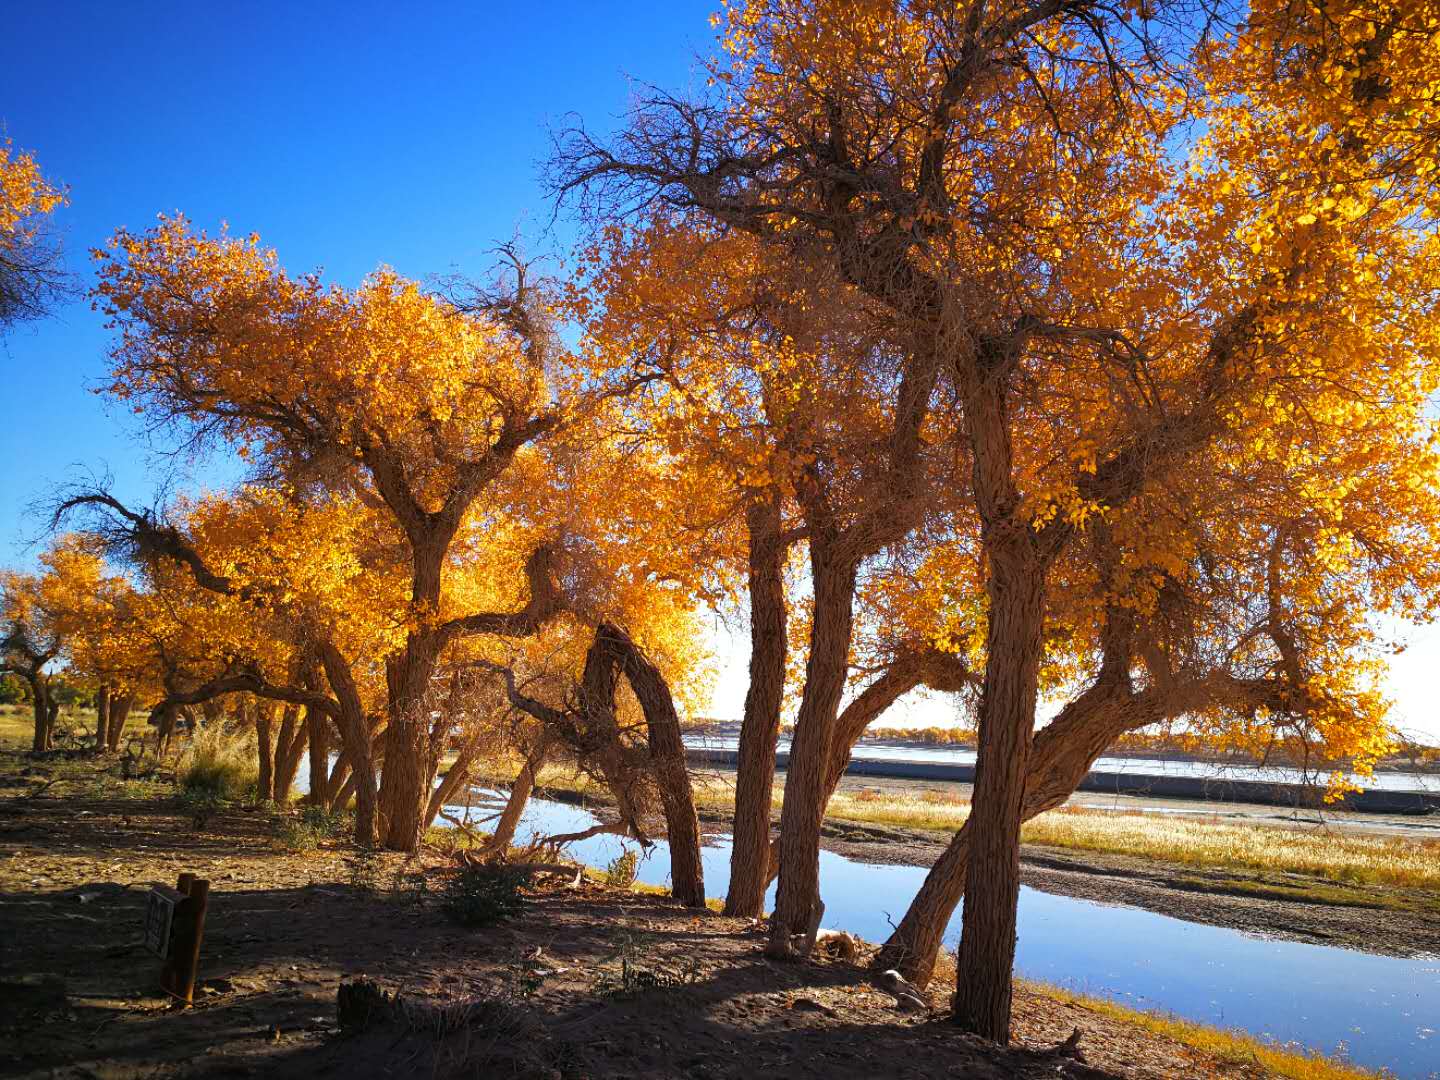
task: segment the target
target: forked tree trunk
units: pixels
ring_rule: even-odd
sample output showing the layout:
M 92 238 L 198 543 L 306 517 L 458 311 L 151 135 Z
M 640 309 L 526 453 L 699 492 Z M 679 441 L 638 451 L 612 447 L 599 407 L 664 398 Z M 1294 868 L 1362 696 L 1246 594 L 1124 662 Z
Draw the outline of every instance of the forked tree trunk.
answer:
M 344 809 L 345 804 L 339 801 L 340 794 L 350 780 L 352 775 L 349 760 L 343 750 L 338 757 L 326 780 L 324 789 L 325 795 L 325 805 L 334 812 Z M 351 785 L 349 794 L 353 795 L 353 785 Z
M 315 647 L 340 710 L 335 719 L 341 735 L 345 756 L 351 770 L 350 786 L 356 805 L 354 836 L 356 843 L 368 847 L 375 843 L 378 794 L 371 748 L 371 729 L 366 720 L 361 700 L 348 662 L 330 640 L 319 640 Z M 335 804 L 343 807 L 351 796 L 343 787 L 335 796 Z
M 1044 567 L 1028 557 L 1029 538 L 1021 536 L 1017 542 L 988 544 L 991 558 L 986 670 L 980 708 L 976 775 L 969 828 L 970 847 L 954 1003 L 954 1020 L 966 1030 L 999 1043 L 1009 1042 L 1019 880 L 1019 838 L 1027 768 L 1032 741 L 1044 620 Z
M 329 793 L 329 729 L 327 719 L 319 710 L 307 706 L 305 722 L 307 733 L 309 794 L 306 801 L 311 805 L 322 807 L 328 805 Z
M 838 709 L 846 681 L 851 640 L 856 573 L 854 561 L 837 555 L 825 541 L 812 536 L 810 543 L 814 606 L 805 684 L 790 755 L 781 818 L 779 877 L 768 952 L 780 958 L 795 955 L 794 940 L 799 935 L 809 947 L 821 913 L 818 877 L 820 832 L 826 801 L 826 781 Z
M 280 805 L 288 804 L 292 787 L 304 753 L 307 730 L 299 715 L 299 706 L 290 705 L 285 709 L 276 745 L 274 781 L 272 800 Z
M 780 542 L 781 515 L 778 501 L 753 502 L 747 509 L 751 651 L 747 692 L 738 750 L 730 882 L 723 913 L 753 919 L 762 913 L 764 897 L 771 875 L 771 814 L 777 745 L 785 680 L 787 617 L 783 577 L 785 546 Z
M 1056 718 L 1035 736 L 1026 778 L 1022 817 L 1025 821 L 1064 804 L 1107 745 L 1123 731 L 1152 722 L 1150 715 L 1134 708 L 1122 682 L 1104 675 L 1066 706 Z M 897 969 L 910 981 L 923 987 L 930 981 L 947 926 L 965 891 L 970 855 L 971 832 L 968 821 L 957 833 L 933 867 L 898 925 L 875 959 L 876 970 Z
M 662 674 L 625 633 L 612 625 L 602 624 L 597 630 L 597 637 L 603 635 L 613 642 L 623 670 L 641 706 L 646 720 L 649 752 L 664 811 L 671 858 L 672 894 L 687 907 L 703 908 L 706 902 L 701 854 L 700 833 L 681 730 L 672 694 Z
M 97 754 L 106 751 L 108 734 L 110 706 L 110 689 L 107 685 L 103 685 L 97 690 L 96 701 L 96 708 L 97 712 L 94 749 Z

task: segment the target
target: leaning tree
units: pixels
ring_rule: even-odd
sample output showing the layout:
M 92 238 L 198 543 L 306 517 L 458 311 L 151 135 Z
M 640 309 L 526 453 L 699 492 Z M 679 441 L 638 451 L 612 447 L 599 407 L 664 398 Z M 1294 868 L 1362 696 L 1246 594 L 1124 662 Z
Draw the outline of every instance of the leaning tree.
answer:
M 561 148 L 557 184 L 612 217 L 659 204 L 712 226 L 746 232 L 782 256 L 844 283 L 892 320 L 891 337 L 913 350 L 912 370 L 943 376 L 968 469 L 964 493 L 976 523 L 984 631 L 977 782 L 968 830 L 956 1019 L 991 1039 L 1008 1038 L 1020 835 L 1036 752 L 1036 705 L 1057 587 L 1107 526 L 1119 539 L 1093 560 L 1103 581 L 1089 636 L 1104 686 L 1163 683 L 1168 669 L 1148 628 L 1129 646 L 1131 611 L 1164 610 L 1165 582 L 1204 570 L 1207 552 L 1166 492 L 1212 473 L 1271 496 L 1233 537 L 1250 569 L 1262 550 L 1273 568 L 1263 594 L 1236 596 L 1260 622 L 1241 649 L 1289 685 L 1279 705 L 1335 732 L 1379 719 L 1364 688 L 1367 668 L 1327 642 L 1367 641 L 1349 622 L 1331 639 L 1309 589 L 1328 595 L 1331 579 L 1286 571 L 1314 549 L 1340 581 L 1359 573 L 1361 597 L 1417 611 L 1431 548 L 1433 460 L 1424 408 L 1434 385 L 1434 190 L 1436 105 L 1428 90 L 1440 11 L 1400 4 L 1338 12 L 1280 1 L 1246 6 L 1027 2 L 947 5 L 764 0 L 727 9 L 713 99 L 651 98 L 609 144 L 574 131 Z M 1372 483 L 1396 501 L 1393 527 L 1352 528 L 1343 497 Z M 1081 705 L 1044 730 L 1071 750 L 1106 741 Z M 795 748 L 814 764 L 829 732 L 801 718 Z M 777 934 L 796 927 L 782 872 Z M 835 567 L 815 564 L 817 604 Z M 1201 651 L 1223 647 L 1199 620 Z M 1205 507 L 1233 525 L 1233 509 Z

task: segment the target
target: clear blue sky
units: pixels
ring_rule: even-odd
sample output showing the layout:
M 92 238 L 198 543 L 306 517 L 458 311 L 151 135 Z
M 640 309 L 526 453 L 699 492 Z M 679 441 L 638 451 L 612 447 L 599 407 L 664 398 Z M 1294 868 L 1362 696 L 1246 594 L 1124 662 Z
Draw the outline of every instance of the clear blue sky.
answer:
M 0 65 L 0 129 L 17 147 L 33 151 L 49 176 L 69 187 L 70 205 L 57 215 L 70 266 L 90 284 L 89 248 L 101 245 L 116 227 L 145 228 L 161 212 L 182 211 L 203 227 L 258 232 L 296 272 L 320 266 L 336 281 L 352 284 L 383 262 L 410 276 L 487 270 L 488 250 L 520 229 L 539 247 L 551 214 L 536 177 L 553 128 L 573 112 L 602 128 L 624 111 L 635 80 L 673 87 L 690 85 L 714 37 L 707 18 L 719 0 L 671 0 L 667 3 L 255 4 L 15 4 L 7 10 L 5 60 Z M 24 510 L 80 465 L 112 470 L 122 495 L 144 501 L 167 466 L 150 459 L 133 423 L 91 392 L 105 371 L 107 337 L 100 317 L 82 300 L 0 341 L 0 564 L 30 562 L 41 523 Z M 569 234 L 561 222 L 556 239 L 562 247 Z
M 295 272 L 323 266 L 331 279 L 352 285 L 382 262 L 410 276 L 487 270 L 489 248 L 520 230 L 541 247 L 563 248 L 571 234 L 563 220 L 548 241 L 539 236 L 551 218 L 536 178 L 552 129 L 573 112 L 602 129 L 624 111 L 635 81 L 681 90 L 702 78 L 695 57 L 709 52 L 713 39 L 708 19 L 719 0 L 673 0 L 663 3 L 286 4 L 52 3 L 10 4 L 4 64 L 0 64 L 0 131 L 37 156 L 50 177 L 69 186 L 71 203 L 57 215 L 71 266 L 88 286 L 89 252 L 119 226 L 144 229 L 161 212 L 183 211 L 201 226 L 258 232 Z M 30 563 L 41 524 L 25 508 L 82 467 L 111 471 L 122 497 L 144 503 L 173 464 L 152 457 L 127 417 L 90 392 L 104 374 L 107 339 L 100 317 L 82 300 L 0 342 L 0 565 Z M 1395 666 L 1392 686 L 1402 723 L 1440 739 L 1432 676 L 1440 667 L 1440 632 L 1429 630 Z M 745 690 L 744 640 L 716 628 L 721 675 L 712 712 L 738 717 Z M 954 714 L 948 704 L 918 704 L 886 717 L 886 723 L 947 723 Z M 225 464 L 210 463 L 197 479 L 224 482 Z

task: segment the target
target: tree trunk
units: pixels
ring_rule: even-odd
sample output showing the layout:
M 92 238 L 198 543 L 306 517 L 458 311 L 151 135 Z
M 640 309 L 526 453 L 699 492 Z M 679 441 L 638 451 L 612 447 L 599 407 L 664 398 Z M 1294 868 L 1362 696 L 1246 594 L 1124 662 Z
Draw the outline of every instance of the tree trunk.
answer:
M 309 795 L 306 801 L 311 805 L 324 807 L 328 804 L 329 792 L 329 728 L 326 716 L 317 709 L 307 707 L 305 722 L 307 731 Z
M 839 714 L 824 781 L 823 804 L 827 808 L 847 768 L 856 743 L 871 723 L 881 715 L 901 696 L 925 682 L 925 668 L 920 659 L 912 655 L 901 659 L 887 668 L 885 672 L 871 683 Z M 766 887 L 778 874 L 779 840 L 771 841 L 769 856 L 770 867 Z
M 101 685 L 97 692 L 96 699 L 96 708 L 97 712 L 94 749 L 97 754 L 105 751 L 107 747 L 110 707 L 110 688 L 106 685 Z
M 954 1011 L 955 1021 L 967 1031 L 1003 1044 L 1009 1040 L 1019 880 L 1019 840 L 1026 775 L 1033 734 L 1039 667 L 1043 646 L 1044 606 L 1044 567 L 1028 557 L 1028 536 L 1014 544 L 989 544 L 991 560 L 986 670 L 980 709 L 976 773 L 971 814 L 966 826 L 970 833 L 969 852 Z
M 257 799 L 262 802 L 272 798 L 274 787 L 273 706 L 268 703 L 259 703 L 254 706 L 255 728 L 257 740 L 258 762 L 259 772 L 257 786 Z
M 826 775 L 830 759 L 837 713 L 847 677 L 851 640 L 856 573 L 854 561 L 838 555 L 824 539 L 813 536 L 810 541 L 814 606 L 805 684 L 790 755 L 781 818 L 779 881 L 768 952 L 780 958 L 795 955 L 794 938 L 802 936 L 808 948 L 821 911 L 818 878 L 820 830 L 824 814 Z
M 386 823 L 384 846 L 390 850 L 410 852 L 417 849 L 422 829 L 422 819 L 430 797 L 426 781 L 433 773 L 428 764 L 432 752 L 429 717 L 421 715 L 438 657 L 439 643 L 431 634 L 412 634 L 402 652 L 387 661 L 388 723 L 385 739 L 385 759 L 379 806 Z
M 704 908 L 706 902 L 701 854 L 700 834 L 682 734 L 672 695 L 663 675 L 624 632 L 613 626 L 602 624 L 596 631 L 613 641 L 623 670 L 642 708 L 646 721 L 650 761 L 655 774 L 664 811 L 671 859 L 672 894 L 686 906 Z
M 1062 805 L 1086 776 L 1096 760 L 1119 734 L 1159 721 L 1176 708 L 1183 710 L 1183 700 L 1170 708 L 1162 708 L 1163 698 L 1138 699 L 1130 690 L 1127 671 L 1128 655 L 1110 658 L 1094 682 L 1035 735 L 1026 777 L 1022 816 L 1024 821 Z M 931 869 L 911 905 L 874 961 L 879 969 L 897 968 L 911 981 L 923 987 L 930 981 L 946 927 L 965 890 L 971 838 L 967 821 Z
M 307 728 L 299 716 L 299 706 L 290 705 L 285 709 L 276 746 L 274 785 L 272 795 L 273 801 L 282 806 L 288 804 L 294 782 L 305 747 Z
M 33 723 L 32 752 L 41 753 L 52 749 L 54 721 L 58 711 L 51 707 L 50 695 L 45 676 L 38 673 L 26 677 L 31 689 L 32 701 Z
M 781 522 L 779 502 L 775 500 L 753 503 L 747 508 L 751 647 L 749 680 L 738 750 L 730 882 L 724 909 L 726 915 L 755 918 L 761 915 L 771 867 L 771 811 L 778 735 L 780 728 L 787 647 L 786 627 L 787 616 L 783 574 L 786 546 L 779 541 Z
M 107 734 L 107 747 L 112 752 L 118 752 L 119 747 L 133 702 L 133 694 L 125 693 L 112 697 L 109 709 L 109 720 Z
M 316 649 L 339 708 L 337 719 L 345 754 L 352 772 L 351 779 L 356 806 L 354 837 L 357 844 L 368 847 L 375 843 L 378 794 L 371 748 L 371 732 L 349 664 L 332 641 L 322 640 L 316 643 Z M 343 807 L 342 794 L 348 802 L 349 794 L 342 789 L 336 796 L 336 804 Z
M 325 782 L 325 805 L 334 812 L 344 808 L 344 804 L 339 802 L 339 795 L 353 776 L 348 758 L 343 750 L 338 757 Z M 353 784 L 350 789 L 353 795 Z
M 462 746 L 455 761 L 432 793 L 426 808 L 422 828 L 427 829 L 433 824 L 443 807 L 453 799 L 462 786 L 468 782 L 471 770 L 485 741 L 485 731 L 477 730 Z
M 512 844 L 520 821 L 534 787 L 536 778 L 544 760 L 545 753 L 543 749 L 536 756 L 528 758 L 514 781 L 509 797 L 490 839 L 485 846 L 487 852 L 504 853 Z

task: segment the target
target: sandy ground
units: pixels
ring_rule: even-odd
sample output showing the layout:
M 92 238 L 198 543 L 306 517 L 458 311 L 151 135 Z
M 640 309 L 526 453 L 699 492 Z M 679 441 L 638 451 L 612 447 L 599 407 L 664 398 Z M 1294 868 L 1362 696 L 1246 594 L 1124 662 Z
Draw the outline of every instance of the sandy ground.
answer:
M 540 888 L 520 917 L 498 929 L 462 930 L 444 920 L 432 895 L 403 901 L 353 885 L 341 843 L 298 856 L 277 853 L 261 814 L 228 813 L 198 831 L 160 803 L 39 798 L 0 807 L 0 1075 L 64 1078 L 382 1076 L 579 1078 L 930 1077 L 1254 1077 L 1264 1075 L 1255 1064 L 1212 1061 L 1181 1045 L 1074 1006 L 1022 991 L 1017 1010 L 1018 1047 L 1002 1050 L 958 1033 L 942 1016 L 900 1014 L 858 966 L 837 961 L 779 965 L 763 958 L 759 932 L 746 922 L 591 883 Z M 145 892 L 151 883 L 172 883 L 182 869 L 213 881 L 198 1005 L 190 1010 L 172 1010 L 155 986 L 159 962 L 141 949 L 139 932 Z M 340 981 L 364 975 L 407 996 L 410 1020 L 347 1036 L 337 1030 L 335 999 Z M 438 887 L 449 864 L 434 854 L 404 866 L 393 857 L 380 876 L 409 871 Z M 1090 1064 L 1084 1067 L 1048 1052 L 1077 1026 Z M 614 992 L 626 959 L 652 985 Z

